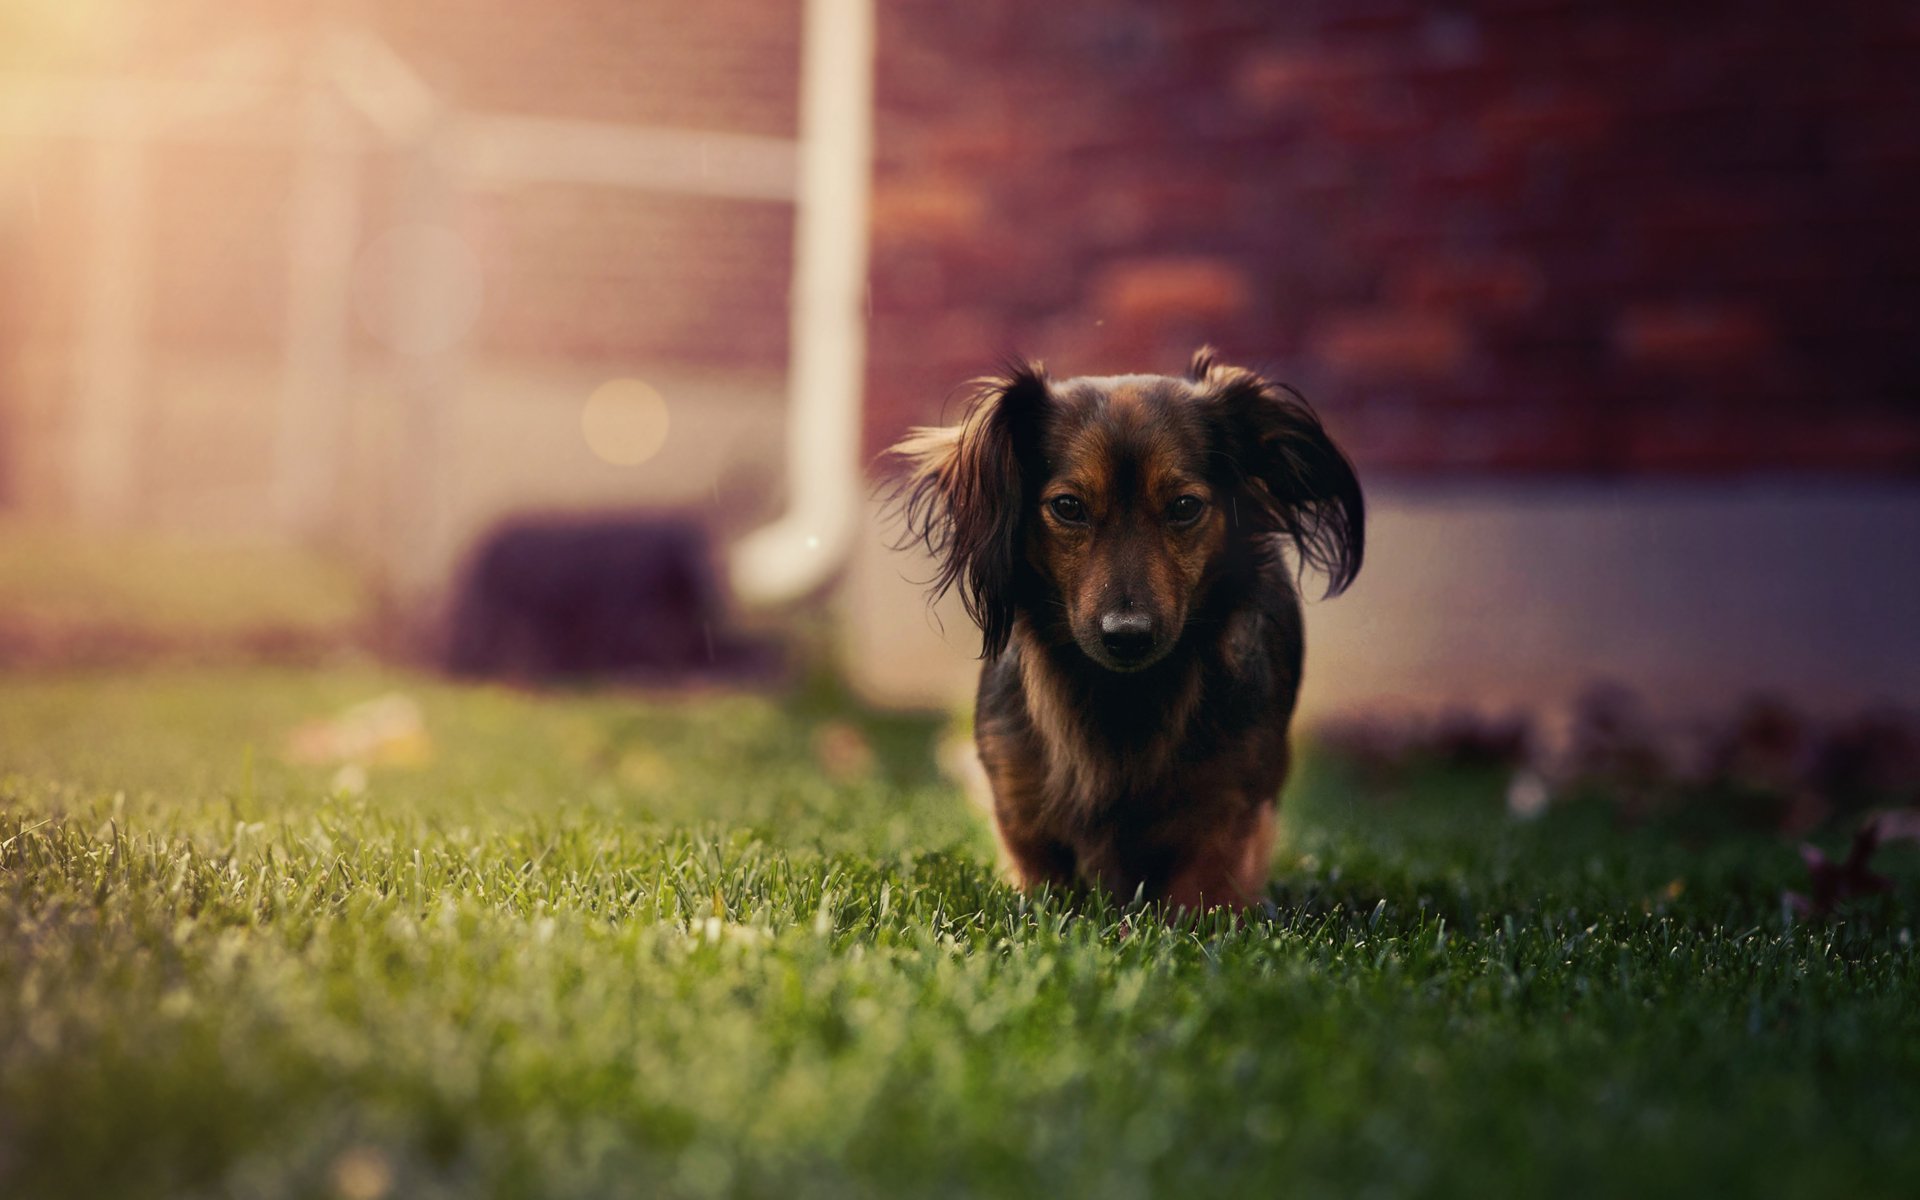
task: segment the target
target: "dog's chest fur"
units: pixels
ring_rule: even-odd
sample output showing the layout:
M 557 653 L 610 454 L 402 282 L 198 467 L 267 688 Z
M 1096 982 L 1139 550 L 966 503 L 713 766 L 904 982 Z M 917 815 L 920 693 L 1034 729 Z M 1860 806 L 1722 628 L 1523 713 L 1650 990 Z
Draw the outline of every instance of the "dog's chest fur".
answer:
M 1138 674 L 1117 674 L 1094 665 L 1071 644 L 1048 643 L 1029 621 L 1019 620 L 1009 649 L 983 670 L 976 721 L 978 746 L 994 787 L 996 811 L 1002 822 L 1063 844 L 1082 862 L 1129 854 L 1115 839 L 1176 848 L 1189 834 L 1218 827 L 1224 818 L 1273 799 L 1287 768 L 1286 730 L 1299 677 L 1298 601 L 1283 576 L 1267 580 L 1252 604 L 1212 617 L 1168 660 Z

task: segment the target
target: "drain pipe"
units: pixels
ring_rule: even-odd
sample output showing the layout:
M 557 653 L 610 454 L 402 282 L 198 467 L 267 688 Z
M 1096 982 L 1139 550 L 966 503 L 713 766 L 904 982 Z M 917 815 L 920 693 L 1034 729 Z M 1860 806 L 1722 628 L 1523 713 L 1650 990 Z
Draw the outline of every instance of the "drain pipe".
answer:
M 820 588 L 848 558 L 859 521 L 862 486 L 861 448 L 875 20 L 873 0 L 806 0 L 803 30 L 794 266 L 790 297 L 790 352 L 786 471 L 789 506 L 783 516 L 745 536 L 733 549 L 729 567 L 735 596 L 750 606 L 772 605 L 797 599 Z

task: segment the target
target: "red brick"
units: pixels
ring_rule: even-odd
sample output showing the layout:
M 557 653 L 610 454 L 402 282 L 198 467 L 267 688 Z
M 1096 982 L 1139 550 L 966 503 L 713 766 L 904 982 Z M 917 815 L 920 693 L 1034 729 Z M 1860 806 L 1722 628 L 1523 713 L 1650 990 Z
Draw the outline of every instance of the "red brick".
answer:
M 1774 338 L 1767 321 L 1748 307 L 1676 304 L 1672 305 L 1642 305 L 1624 311 L 1616 324 L 1615 343 L 1622 358 L 1631 366 L 1689 371 L 1710 371 L 1749 367 L 1772 348 Z
M 1616 119 L 1614 108 L 1599 97 L 1569 94 L 1550 98 L 1508 101 L 1491 107 L 1479 117 L 1478 125 L 1492 146 L 1578 145 L 1598 141 L 1611 132 Z
M 1023 139 L 1016 116 L 1001 105 L 997 104 L 978 110 L 963 110 L 929 131 L 926 137 L 928 152 L 933 161 L 942 167 L 991 171 L 1004 168 L 1027 149 L 1027 139 Z
M 966 239 L 980 233 L 989 209 L 980 188 L 956 179 L 916 178 L 875 181 L 871 199 L 871 224 L 875 242 Z
M 1314 105 L 1329 97 L 1352 94 L 1383 74 L 1387 64 L 1377 55 L 1357 50 L 1332 51 L 1316 44 L 1297 44 L 1284 47 L 1251 50 L 1237 65 L 1232 76 L 1233 93 L 1245 107 L 1255 112 L 1274 113 Z
M 1310 337 L 1310 351 L 1319 364 L 1334 375 L 1350 379 L 1441 378 L 1458 373 L 1467 360 L 1469 346 L 1465 326 L 1454 318 L 1410 310 L 1375 310 L 1340 313 L 1318 322 Z
M 1447 256 L 1417 260 L 1397 272 L 1389 289 L 1392 296 L 1424 311 L 1511 315 L 1526 312 L 1539 301 L 1545 284 L 1538 268 L 1531 260 L 1512 255 L 1469 258 Z
M 1168 318 L 1230 318 L 1246 310 L 1252 301 L 1251 289 L 1246 274 L 1240 266 L 1218 259 L 1191 257 L 1156 257 L 1125 260 L 1107 266 L 1094 277 L 1090 292 L 1094 309 L 1124 322 L 1145 322 Z
M 990 305 L 1005 318 L 1074 304 L 1077 298 L 1079 280 L 1072 258 L 1059 243 L 1031 236 L 1012 224 L 1002 224 L 973 239 L 942 244 L 940 267 L 949 303 Z
M 1245 193 L 1232 181 L 1197 176 L 1184 172 L 1129 171 L 1113 179 L 1087 183 L 1080 234 L 1087 244 L 1128 247 L 1200 236 L 1228 225 L 1249 208 Z

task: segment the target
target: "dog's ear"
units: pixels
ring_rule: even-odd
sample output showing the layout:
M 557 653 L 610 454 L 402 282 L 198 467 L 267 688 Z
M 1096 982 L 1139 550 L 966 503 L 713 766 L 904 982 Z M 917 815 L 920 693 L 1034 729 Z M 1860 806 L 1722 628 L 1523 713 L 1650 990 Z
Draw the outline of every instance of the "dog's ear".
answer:
M 1205 382 L 1210 374 L 1215 370 L 1217 363 L 1217 351 L 1210 345 L 1202 345 L 1192 356 L 1189 363 L 1188 378 L 1195 383 Z
M 1365 550 L 1365 508 L 1363 494 L 1350 461 L 1329 436 L 1315 413 L 1299 393 L 1244 369 L 1215 364 L 1210 350 L 1203 349 L 1194 358 L 1192 377 L 1212 406 L 1226 459 L 1239 471 L 1242 490 L 1254 500 L 1254 520 L 1262 531 L 1285 534 L 1295 545 L 1303 563 L 1321 570 L 1328 578 L 1328 597 L 1343 592 L 1359 572 Z
M 894 497 L 907 527 L 903 544 L 923 543 L 939 564 L 930 591 L 935 600 L 958 583 L 966 610 L 982 629 L 982 657 L 993 658 L 1006 648 L 1014 618 L 1013 595 L 1021 550 L 1021 532 L 1028 505 L 1023 462 L 1033 454 L 1040 417 L 1050 397 L 1044 368 L 1039 363 L 1018 363 L 1002 375 L 980 380 L 970 410 L 959 425 L 916 429 L 890 451 L 910 463 L 910 471 Z

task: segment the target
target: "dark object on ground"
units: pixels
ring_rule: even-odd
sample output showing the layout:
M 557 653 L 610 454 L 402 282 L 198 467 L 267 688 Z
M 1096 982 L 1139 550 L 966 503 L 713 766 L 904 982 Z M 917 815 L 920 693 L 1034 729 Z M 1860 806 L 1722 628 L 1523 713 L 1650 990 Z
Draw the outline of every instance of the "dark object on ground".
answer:
M 1809 783 L 1817 793 L 1842 810 L 1856 810 L 1874 804 L 1920 805 L 1920 734 L 1910 717 L 1890 709 L 1867 711 L 1833 728 L 1815 749 L 1808 770 Z
M 1443 766 L 1465 768 L 1517 767 L 1530 761 L 1533 739 L 1530 723 L 1523 715 L 1510 713 L 1487 715 L 1465 710 L 1455 710 L 1443 715 L 1432 735 L 1432 752 Z
M 1713 740 L 1707 765 L 1707 776 L 1729 788 L 1750 793 L 1789 795 L 1805 781 L 1820 733 L 1811 720 L 1784 701 L 1772 696 L 1751 696 Z
M 1429 719 L 1354 718 L 1320 726 L 1318 740 L 1358 770 L 1367 785 L 1377 790 L 1399 789 L 1420 772 L 1436 769 L 1523 770 L 1534 764 L 1538 755 L 1532 723 L 1523 713 L 1485 713 L 1455 708 Z
M 646 682 L 768 674 L 778 660 L 771 647 L 747 642 L 725 630 L 726 600 L 712 568 L 708 538 L 696 524 L 669 519 L 630 517 L 585 517 L 517 521 L 497 529 L 480 543 L 460 583 L 445 644 L 444 665 L 455 674 L 528 680 L 621 677 Z
M 1808 869 L 1810 878 L 1808 894 L 1785 892 L 1783 898 L 1789 906 L 1801 915 L 1818 919 L 1830 915 L 1838 904 L 1857 897 L 1885 892 L 1892 888 L 1891 880 L 1868 869 L 1868 864 L 1881 842 L 1881 823 L 1878 819 L 1866 822 L 1854 835 L 1846 859 L 1836 863 L 1811 844 L 1802 844 L 1801 856 Z
M 1674 765 L 1663 751 L 1653 722 L 1634 692 L 1612 683 L 1599 683 L 1586 689 L 1576 702 L 1573 723 L 1563 761 L 1554 765 L 1553 773 L 1561 779 L 1610 792 L 1623 818 L 1635 822 L 1645 820 L 1656 805 L 1663 786 L 1675 777 Z

